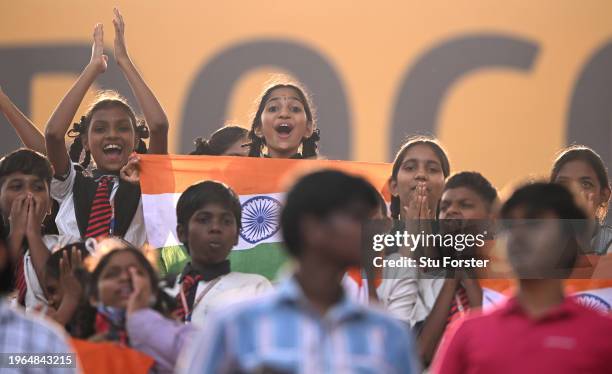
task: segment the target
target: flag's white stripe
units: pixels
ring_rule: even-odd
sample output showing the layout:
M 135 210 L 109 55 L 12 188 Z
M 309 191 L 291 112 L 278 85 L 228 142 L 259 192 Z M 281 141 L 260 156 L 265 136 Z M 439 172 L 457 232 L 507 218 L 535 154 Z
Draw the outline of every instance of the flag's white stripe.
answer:
M 241 195 L 239 200 L 243 206 L 243 230 L 235 250 L 249 249 L 258 244 L 280 242 L 281 236 L 278 227 L 279 203 L 283 201 L 284 193 L 273 193 L 269 194 Z M 180 244 L 176 234 L 176 205 L 181 193 L 165 193 L 163 194 L 142 194 L 145 224 L 149 243 L 156 248 Z M 276 219 L 272 221 L 265 219 L 274 213 Z M 252 243 L 244 239 L 244 237 L 251 238 Z M 270 236 L 273 231 L 277 232 Z

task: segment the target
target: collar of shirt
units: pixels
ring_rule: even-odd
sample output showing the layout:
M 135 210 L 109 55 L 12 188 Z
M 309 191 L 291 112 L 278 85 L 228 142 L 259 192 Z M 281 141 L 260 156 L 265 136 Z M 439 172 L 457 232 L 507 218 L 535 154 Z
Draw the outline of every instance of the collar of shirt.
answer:
M 565 297 L 562 303 L 550 309 L 543 315 L 537 318 L 529 317 L 526 312 L 518 300 L 517 295 L 508 300 L 502 310 L 502 314 L 507 315 L 516 315 L 534 322 L 543 322 L 567 318 L 575 314 L 579 307 L 571 297 Z
M 280 284 L 277 290 L 277 295 L 276 302 L 279 304 L 287 304 L 292 305 L 301 310 L 309 310 L 308 306 L 310 303 L 306 298 L 297 280 L 293 276 Z M 354 318 L 359 318 L 364 316 L 366 311 L 362 305 L 351 301 L 343 291 L 340 301 L 331 307 L 323 318 L 332 322 L 342 322 Z

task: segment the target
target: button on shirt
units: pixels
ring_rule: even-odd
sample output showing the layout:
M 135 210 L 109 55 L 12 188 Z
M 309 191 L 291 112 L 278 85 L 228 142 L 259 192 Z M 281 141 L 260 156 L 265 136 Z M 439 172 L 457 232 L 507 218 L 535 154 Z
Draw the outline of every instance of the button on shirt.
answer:
M 515 297 L 508 300 L 506 304 L 490 313 L 466 319 L 451 327 L 438 352 L 433 367 L 432 373 L 608 373 L 612 373 L 612 318 L 601 314 L 578 304 L 570 298 L 566 298 L 563 303 L 539 318 L 534 319 L 527 315 Z
M 418 373 L 418 364 L 414 354 L 414 345 L 405 326 L 385 314 L 354 302 L 345 296 L 322 317 L 311 309 L 298 283 L 292 278 L 279 285 L 279 289 L 265 297 L 231 307 L 211 317 L 203 331 L 197 335 L 184 360 L 178 366 L 184 372 L 197 373 L 262 372 L 299 373 Z

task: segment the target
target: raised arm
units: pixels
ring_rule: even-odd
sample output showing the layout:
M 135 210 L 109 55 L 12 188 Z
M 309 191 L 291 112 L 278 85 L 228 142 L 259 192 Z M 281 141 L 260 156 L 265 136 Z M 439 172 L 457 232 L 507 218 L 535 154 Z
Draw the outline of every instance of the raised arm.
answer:
M 70 159 L 66 148 L 65 139 L 66 134 L 85 95 L 90 87 L 96 79 L 98 75 L 106 71 L 107 65 L 107 56 L 103 55 L 104 50 L 103 39 L 103 28 L 102 24 L 97 24 L 94 30 L 92 52 L 91 60 L 85 68 L 75 83 L 62 100 L 51 116 L 45 128 L 45 139 L 48 157 L 54 168 L 56 175 L 64 175 L 68 173 L 70 165 Z
M 46 155 L 46 150 L 44 137 L 41 131 L 31 121 L 26 115 L 22 113 L 7 95 L 3 91 L 1 86 L 0 89 L 0 110 L 14 129 L 22 142 L 26 147 Z
M 115 7 L 113 22 L 115 30 L 115 58 L 119 66 L 127 80 L 142 110 L 149 129 L 150 135 L 149 148 L 148 153 L 153 154 L 167 154 L 168 150 L 168 131 L 169 125 L 167 117 L 163 109 L 154 94 L 145 82 L 128 55 L 124 36 L 125 26 L 122 15 Z

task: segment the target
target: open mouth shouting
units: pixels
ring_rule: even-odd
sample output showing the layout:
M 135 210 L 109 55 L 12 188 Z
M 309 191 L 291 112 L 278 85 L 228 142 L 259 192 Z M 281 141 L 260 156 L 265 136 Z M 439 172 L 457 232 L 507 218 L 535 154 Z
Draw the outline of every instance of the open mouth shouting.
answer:
M 294 127 L 292 124 L 286 123 L 281 123 L 274 127 L 277 134 L 280 139 L 288 139 L 293 131 Z
M 103 148 L 103 152 L 105 156 L 110 160 L 108 161 L 120 161 L 123 153 L 123 146 L 120 145 L 115 143 L 108 143 L 110 144 L 106 144 Z

